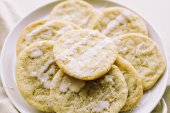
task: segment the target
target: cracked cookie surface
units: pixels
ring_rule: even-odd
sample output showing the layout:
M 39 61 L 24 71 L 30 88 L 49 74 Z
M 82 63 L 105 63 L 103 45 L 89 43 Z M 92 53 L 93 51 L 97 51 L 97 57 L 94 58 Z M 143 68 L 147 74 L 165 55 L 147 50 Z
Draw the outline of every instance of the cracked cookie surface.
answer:
M 93 20 L 96 16 L 96 12 L 94 10 L 93 6 L 92 6 L 88 3 L 82 0 L 67 0 L 69 1 L 65 1 L 61 3 L 60 3 L 54 7 L 54 8 L 51 12 L 51 17 L 52 19 L 56 19 L 68 21 L 72 22 L 79 26 L 83 28 L 87 28 L 92 25 L 90 24 L 94 21 Z
M 115 62 L 115 65 L 119 68 L 123 75 L 127 84 L 128 88 L 128 96 L 126 102 L 124 106 L 121 110 L 121 111 L 125 111 L 133 109 L 138 103 L 143 95 L 143 88 L 141 79 L 138 72 L 137 71 L 129 62 L 120 56 L 118 56 Z
M 147 27 L 146 26 L 143 20 L 136 14 L 127 9 L 120 7 L 109 7 L 111 8 L 107 8 L 100 12 L 100 13 L 96 19 L 94 21 L 92 27 L 93 29 L 98 30 L 103 33 L 107 36 L 113 38 L 114 38 L 120 35 L 128 33 L 139 33 L 147 35 L 148 33 Z
M 25 48 L 19 56 L 17 60 L 16 69 L 16 76 L 17 84 L 22 95 L 27 102 L 32 106 L 40 111 L 51 112 L 53 111 L 50 99 L 50 88 L 51 82 L 54 76 L 58 71 L 59 69 L 55 62 L 54 58 L 52 56 L 52 52 L 54 44 L 54 42 L 52 41 L 42 41 L 40 42 L 36 42 L 31 45 L 30 46 Z
M 68 32 L 61 36 L 56 42 L 54 48 L 54 54 L 57 65 L 66 73 L 69 75 L 82 80 L 92 80 L 100 77 L 107 73 L 110 70 L 111 66 L 115 61 L 117 57 L 117 49 L 113 41 L 97 31 L 91 30 L 74 30 L 69 32 Z
M 164 57 L 156 43 L 148 37 L 144 35 L 134 33 L 131 33 L 120 36 L 117 40 L 114 41 L 118 49 L 119 54 L 125 59 L 129 61 L 135 68 L 138 72 L 140 76 L 142 79 L 144 90 L 147 90 L 153 87 L 158 80 L 163 74 L 165 70 L 166 66 L 165 60 Z
M 18 40 L 17 45 L 17 55 L 19 55 L 19 54 L 24 48 L 28 46 L 34 42 L 42 41 L 47 40 L 51 40 L 55 41 L 63 34 L 68 31 L 76 29 L 78 29 L 80 28 L 72 23 L 64 21 L 53 20 L 49 20 L 45 19 L 47 20 L 39 20 L 32 23 L 26 26 L 23 31 L 21 35 Z
M 118 113 L 120 110 L 124 105 L 126 101 L 128 93 L 128 90 L 127 85 L 123 76 L 121 72 L 117 66 L 113 65 L 110 71 L 105 75 L 95 80 L 87 81 L 80 80 L 69 76 L 62 72 L 63 71 L 58 71 L 52 82 L 54 83 L 52 86 L 51 91 L 51 95 L 53 107 L 55 112 L 59 112 L 66 113 L 66 112 L 73 113 Z

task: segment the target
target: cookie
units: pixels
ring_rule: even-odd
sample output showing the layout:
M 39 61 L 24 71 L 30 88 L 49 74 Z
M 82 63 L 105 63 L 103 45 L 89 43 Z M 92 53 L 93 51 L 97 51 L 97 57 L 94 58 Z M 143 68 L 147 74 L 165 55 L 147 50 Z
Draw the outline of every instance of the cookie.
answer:
M 107 73 L 110 69 L 112 64 L 113 64 L 117 57 L 117 49 L 113 41 L 97 31 L 89 30 L 85 29 L 87 30 L 73 30 L 66 33 L 59 38 L 56 42 L 54 48 L 54 54 L 57 65 L 66 73 L 71 76 L 82 80 L 93 80 L 102 76 Z
M 94 21 L 95 21 L 92 26 L 93 26 L 92 29 L 98 30 L 103 33 L 107 36 L 113 38 L 115 38 L 117 36 L 128 33 L 139 33 L 143 34 L 148 35 L 148 31 L 144 22 L 139 16 L 127 9 L 120 7 L 111 7 L 109 8 L 105 8 Z
M 130 33 L 130 34 L 123 35 L 118 38 L 118 39 L 114 41 L 118 49 L 118 53 L 125 59 L 129 61 L 135 68 L 138 72 L 142 79 L 144 90 L 147 90 L 153 87 L 158 80 L 163 74 L 165 70 L 166 66 L 164 57 L 156 43 L 148 37 L 143 35 L 134 33 Z
M 62 2 L 56 5 L 52 11 L 51 12 L 51 17 L 49 18 L 55 19 L 69 21 L 75 23 L 75 24 L 81 26 L 79 27 L 85 28 L 89 27 L 93 21 L 93 20 L 96 16 L 96 12 L 95 12 L 93 7 L 88 3 L 82 0 L 68 0 L 63 2 Z
M 62 72 L 63 71 L 58 71 L 52 82 L 51 93 L 52 102 L 54 111 L 58 113 L 68 113 L 66 112 L 73 113 L 118 113 L 125 103 L 127 98 L 128 90 L 127 85 L 123 76 L 120 70 L 114 65 L 112 65 L 111 70 L 104 76 L 95 80 L 87 81 L 80 80 L 69 76 Z
M 18 54 L 27 46 L 28 46 L 34 42 L 46 40 L 57 40 L 58 38 L 59 37 L 66 32 L 70 30 L 77 29 L 79 29 L 80 28 L 75 25 L 71 23 L 63 21 L 53 20 L 39 20 L 37 21 L 36 21 L 26 26 L 18 40 L 17 45 L 17 54 Z
M 55 60 L 52 56 L 52 52 L 54 44 L 54 42 L 52 41 L 42 41 L 40 42 L 36 42 L 29 46 L 24 49 L 19 56 L 17 60 L 16 69 L 16 76 L 17 84 L 22 95 L 27 102 L 33 107 L 41 111 L 48 112 L 52 112 L 53 110 L 51 105 L 50 96 L 50 85 L 54 75 L 58 72 L 59 69 L 55 62 Z
M 115 62 L 115 64 L 120 70 L 122 72 L 128 87 L 128 95 L 127 100 L 124 106 L 121 110 L 122 111 L 126 111 L 134 108 L 138 103 L 143 95 L 143 90 L 141 78 L 140 78 L 138 73 L 134 67 L 126 60 L 124 59 L 120 56 L 118 56 Z

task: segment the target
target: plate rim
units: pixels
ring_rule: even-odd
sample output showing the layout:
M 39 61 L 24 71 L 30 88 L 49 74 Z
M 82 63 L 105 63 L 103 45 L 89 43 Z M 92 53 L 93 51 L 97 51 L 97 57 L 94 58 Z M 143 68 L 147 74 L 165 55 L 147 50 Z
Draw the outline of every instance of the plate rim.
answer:
M 18 107 L 16 103 L 13 99 L 8 91 L 8 87 L 7 89 L 6 84 L 4 78 L 5 75 L 2 68 L 3 68 L 3 65 L 2 61 L 5 56 L 4 55 L 5 47 L 7 46 L 7 42 L 11 36 L 11 35 L 14 31 L 14 29 L 18 27 L 20 24 L 21 23 L 33 13 L 41 9 L 57 2 L 61 2 L 61 0 L 53 0 L 55 1 L 51 1 L 40 6 L 36 8 L 35 8 L 31 11 L 25 16 L 18 21 L 16 25 L 12 28 L 6 37 L 6 38 L 4 42 L 1 50 L 0 59 L 0 73 L 2 84 L 6 94 L 7 94 L 8 97 L 14 107 L 19 111 L 20 111 L 19 106 Z M 159 33 L 153 26 L 154 25 L 150 24 L 148 20 L 144 17 L 137 13 L 133 10 L 127 6 L 124 5 L 118 2 L 111 0 L 102 0 L 106 2 L 111 2 L 122 7 L 124 7 L 134 12 L 138 15 L 145 21 L 146 21 L 148 25 L 149 23 L 149 25 L 155 32 L 158 37 L 159 42 L 160 41 L 158 45 L 162 44 L 161 45 L 161 50 L 164 52 L 162 52 L 164 56 L 166 63 L 166 69 L 163 75 L 161 76 L 164 76 L 166 72 L 167 75 L 166 78 L 166 83 L 165 81 L 164 85 L 167 86 L 168 82 L 169 68 L 170 65 L 169 64 L 167 52 L 168 52 L 166 48 L 165 49 L 165 45 L 163 45 L 161 37 Z M 165 91 L 166 87 L 164 87 L 163 86 L 163 91 L 160 93 L 158 94 L 161 95 L 159 99 L 157 99 L 157 102 L 155 102 L 152 108 L 149 110 L 152 110 L 148 112 L 151 112 L 153 110 L 161 99 Z M 98 0 L 93 0 L 96 1 Z M 84 0 L 86 1 L 88 0 Z

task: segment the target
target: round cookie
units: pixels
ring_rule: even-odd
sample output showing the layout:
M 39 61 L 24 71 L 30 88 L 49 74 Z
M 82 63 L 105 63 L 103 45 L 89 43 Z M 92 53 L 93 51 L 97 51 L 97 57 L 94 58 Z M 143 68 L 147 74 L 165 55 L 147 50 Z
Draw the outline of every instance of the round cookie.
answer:
M 126 60 L 124 59 L 120 56 L 118 56 L 115 62 L 115 64 L 120 70 L 123 74 L 128 87 L 128 95 L 127 100 L 124 106 L 121 110 L 122 111 L 126 111 L 131 109 L 135 107 L 138 103 L 143 95 L 143 88 L 141 78 L 140 78 L 138 73 L 134 67 Z
M 82 80 L 93 80 L 102 76 L 107 73 L 110 69 L 112 64 L 113 64 L 117 57 L 117 49 L 113 41 L 97 31 L 89 30 L 85 29 L 87 30 L 73 30 L 66 33 L 59 38 L 56 42 L 54 48 L 54 54 L 57 65 L 66 73 L 69 75 Z
M 67 22 L 63 21 L 53 20 L 38 20 L 40 21 L 36 21 L 26 26 L 23 31 L 21 35 L 18 40 L 17 45 L 17 54 L 18 54 L 27 46 L 28 46 L 34 42 L 45 40 L 57 40 L 58 38 L 59 37 L 66 32 L 70 30 L 77 29 L 79 29 L 79 27 L 78 27 L 72 23 Z
M 54 44 L 54 41 L 42 41 L 40 42 L 36 42 L 29 46 L 24 49 L 19 56 L 17 60 L 16 69 L 16 76 L 17 84 L 22 95 L 27 102 L 33 107 L 41 111 L 47 112 L 51 112 L 53 111 L 50 99 L 50 91 L 51 79 L 52 81 L 54 75 L 58 72 L 59 69 L 55 62 L 55 60 L 52 56 L 52 52 Z
M 142 79 L 144 90 L 147 90 L 153 87 L 158 80 L 163 74 L 165 70 L 166 66 L 165 60 L 157 44 L 148 37 L 144 35 L 134 33 L 130 33 L 130 34 L 123 35 L 118 38 L 118 39 L 114 41 L 118 49 L 118 53 L 124 58 L 130 62 L 138 72 Z
M 82 0 L 68 0 L 63 2 L 62 2 L 56 5 L 52 11 L 51 12 L 51 17 L 52 19 L 56 19 L 68 21 L 75 23 L 75 24 L 81 26 L 79 27 L 85 28 L 91 26 L 91 24 L 93 20 L 96 16 L 96 12 L 95 12 L 93 7 L 88 3 Z
M 94 21 L 93 25 L 92 26 L 93 29 L 98 30 L 103 33 L 107 36 L 113 38 L 117 37 L 116 36 L 128 33 L 139 33 L 143 34 L 148 35 L 148 31 L 144 22 L 139 16 L 127 9 L 120 7 L 111 7 L 103 10 Z
M 54 111 L 58 113 L 68 113 L 66 112 L 73 113 L 118 113 L 120 110 L 124 105 L 126 101 L 128 93 L 128 90 L 127 85 L 123 76 L 120 70 L 114 65 L 112 65 L 112 67 L 110 71 L 104 76 L 95 80 L 87 81 L 80 80 L 69 76 L 60 71 L 56 74 L 52 82 L 51 94 L 51 98 L 53 106 Z

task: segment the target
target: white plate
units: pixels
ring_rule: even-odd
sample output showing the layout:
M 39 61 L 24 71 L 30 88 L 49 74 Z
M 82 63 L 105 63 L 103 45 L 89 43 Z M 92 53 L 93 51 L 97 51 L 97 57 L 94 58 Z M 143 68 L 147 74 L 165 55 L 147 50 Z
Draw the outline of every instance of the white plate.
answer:
M 43 6 L 37 9 L 21 20 L 9 34 L 5 42 L 2 50 L 1 63 L 1 68 L 2 82 L 6 92 L 8 96 L 14 105 L 20 112 L 25 113 L 42 113 L 29 106 L 26 102 L 22 97 L 17 87 L 16 81 L 15 78 L 15 73 L 16 53 L 15 55 L 16 48 L 16 44 L 17 40 L 23 29 L 26 25 L 36 20 L 48 17 L 49 14 L 51 10 L 59 1 L 55 1 L 55 2 L 50 3 Z M 168 71 L 167 69 L 163 76 L 155 86 L 154 88 L 153 88 L 149 91 L 145 93 L 141 101 L 137 107 L 132 111 L 135 113 L 147 113 L 151 112 L 160 100 L 165 90 L 167 83 L 168 75 Z M 120 6 L 125 7 L 123 6 L 118 4 L 110 1 L 102 0 L 85 0 L 89 2 L 94 6 L 99 9 L 100 8 L 111 6 Z M 145 20 L 146 23 L 149 30 L 150 36 L 159 46 L 165 55 L 165 51 L 162 44 L 159 36 L 147 21 Z M 168 70 L 168 65 L 167 68 Z

